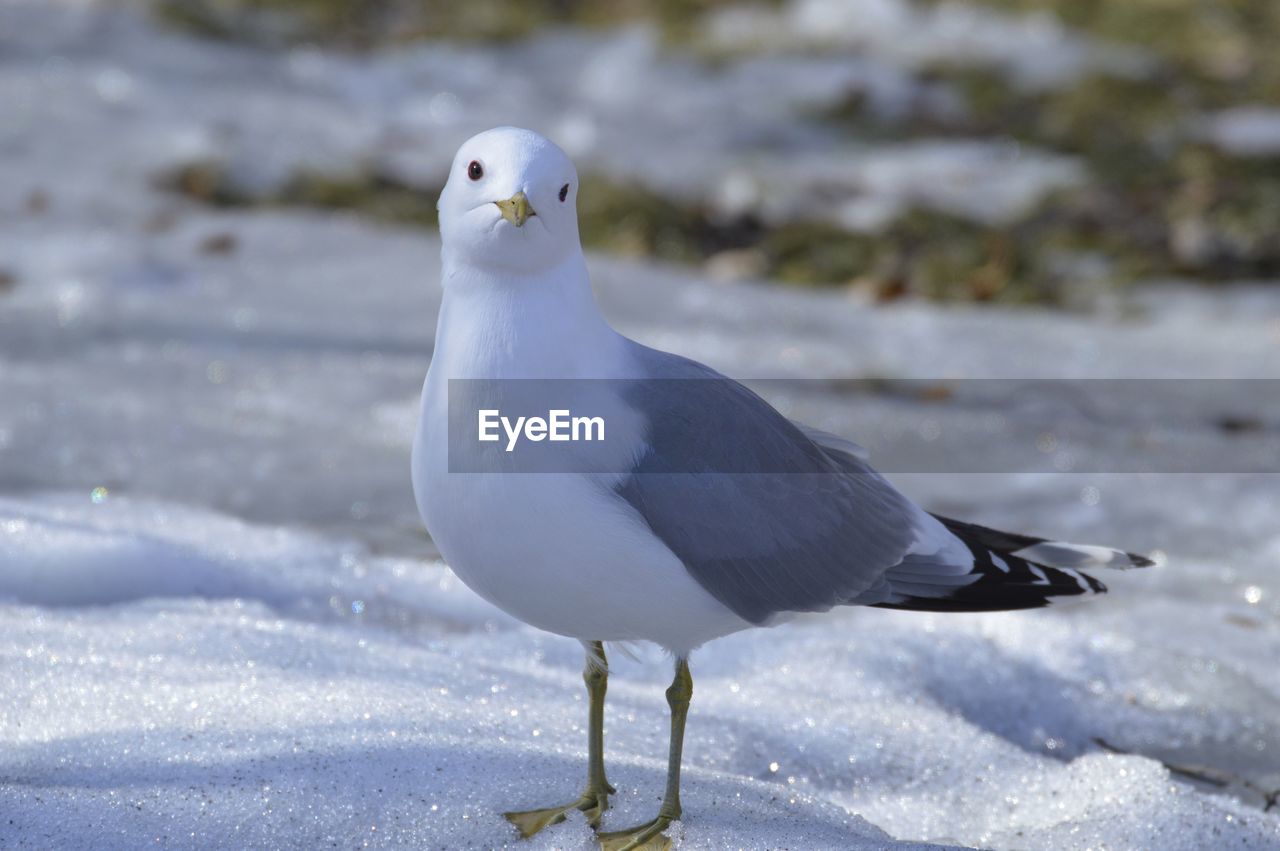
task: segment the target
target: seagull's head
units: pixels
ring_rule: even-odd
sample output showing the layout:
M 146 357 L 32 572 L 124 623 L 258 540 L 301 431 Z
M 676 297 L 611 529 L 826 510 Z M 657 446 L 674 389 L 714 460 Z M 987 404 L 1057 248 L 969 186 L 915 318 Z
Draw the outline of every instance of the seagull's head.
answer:
M 560 148 L 536 132 L 503 126 L 480 133 L 464 143 L 456 155 L 438 205 L 440 227 L 446 259 L 476 268 L 509 273 L 540 273 L 555 266 L 580 250 L 575 204 L 579 180 L 571 160 Z

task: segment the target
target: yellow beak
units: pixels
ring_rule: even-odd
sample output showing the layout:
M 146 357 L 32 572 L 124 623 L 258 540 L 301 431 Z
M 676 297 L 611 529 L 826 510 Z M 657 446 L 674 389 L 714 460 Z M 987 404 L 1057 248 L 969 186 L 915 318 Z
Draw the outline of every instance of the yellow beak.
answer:
M 529 218 L 537 214 L 530 205 L 525 194 L 521 191 L 506 200 L 494 202 L 500 210 L 503 218 L 520 228 Z

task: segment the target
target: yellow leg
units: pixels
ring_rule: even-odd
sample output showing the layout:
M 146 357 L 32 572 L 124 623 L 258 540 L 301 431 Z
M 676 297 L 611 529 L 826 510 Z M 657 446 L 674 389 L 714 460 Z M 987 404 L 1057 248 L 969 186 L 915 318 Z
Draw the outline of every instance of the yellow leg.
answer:
M 666 790 L 658 815 L 653 820 L 626 830 L 599 834 L 602 851 L 667 851 L 672 843 L 662 832 L 674 821 L 678 821 L 682 814 L 679 792 L 684 731 L 692 692 L 692 680 L 686 660 L 680 658 L 677 662 L 674 679 L 666 694 L 671 713 L 671 732 Z
M 608 805 L 608 795 L 616 791 L 606 780 L 603 757 L 603 733 L 604 707 L 608 670 L 602 642 L 592 642 L 587 647 L 587 659 L 583 674 L 589 698 L 588 751 L 588 775 L 586 787 L 577 799 L 565 805 L 533 810 L 507 812 L 503 815 L 516 826 L 524 838 L 530 837 L 547 827 L 564 821 L 570 811 L 577 809 L 585 813 L 589 824 L 596 827 Z

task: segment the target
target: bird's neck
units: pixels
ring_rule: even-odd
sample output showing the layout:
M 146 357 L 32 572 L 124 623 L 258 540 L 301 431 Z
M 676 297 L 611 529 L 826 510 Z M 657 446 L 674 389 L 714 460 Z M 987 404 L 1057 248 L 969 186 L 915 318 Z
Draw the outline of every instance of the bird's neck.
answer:
M 558 266 L 537 274 L 517 274 L 494 272 L 451 261 L 446 255 L 443 271 L 444 293 L 438 323 L 432 372 L 443 371 L 444 378 L 567 378 L 609 375 L 611 363 L 620 356 L 625 340 L 608 325 L 600 311 L 589 283 L 584 259 L 579 253 Z

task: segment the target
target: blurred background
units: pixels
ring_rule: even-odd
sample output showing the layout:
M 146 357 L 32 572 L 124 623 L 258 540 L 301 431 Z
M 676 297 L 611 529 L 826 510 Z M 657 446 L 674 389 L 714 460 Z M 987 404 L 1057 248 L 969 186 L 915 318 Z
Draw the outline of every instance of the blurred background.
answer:
M 759 388 L 788 414 L 868 445 L 899 486 L 932 509 L 1003 528 L 1155 552 L 1165 568 L 1115 579 L 1113 596 L 1091 608 L 954 620 L 843 613 L 758 638 L 735 637 L 705 652 L 723 738 L 690 746 L 692 771 L 718 771 L 728 798 L 783 781 L 808 796 L 805 822 L 845 831 L 854 812 L 896 837 L 1001 847 L 1149 847 L 1204 847 L 1227 822 L 1231 841 L 1279 842 L 1280 736 L 1280 522 L 1280 5 L 1271 0 L 840 0 L 600 2 L 569 0 L 0 0 L 0 595 L 1 705 L 0 793 L 21 824 L 44 825 L 53 799 L 72 846 L 104 829 L 135 846 L 173 822 L 214 844 L 233 821 L 264 845 L 286 841 L 251 817 L 269 804 L 219 792 L 243 771 L 226 745 L 252 739 L 250 767 L 311 820 L 297 837 L 357 839 L 349 813 L 400 813 L 400 840 L 443 847 L 491 846 L 503 837 L 484 789 L 453 773 L 433 817 L 385 772 L 413 773 L 502 739 L 501 766 L 547 741 L 575 741 L 576 649 L 518 626 L 470 595 L 439 562 L 414 508 L 407 461 L 440 298 L 435 202 L 458 144 L 495 124 L 544 132 L 573 156 L 583 180 L 578 205 L 594 283 L 608 319 L 626 333 L 745 379 L 804 379 Z M 210 827 L 173 786 L 172 755 L 227 768 L 204 788 L 221 820 Z M 958 767 L 979 758 L 999 782 L 960 801 L 935 756 Z M 847 680 L 818 665 L 777 684 L 759 674 L 790 648 L 809 660 L 845 659 Z M 1079 379 L 1070 394 L 1042 390 L 1032 404 L 997 380 L 1060 379 Z M 428 699 L 369 662 L 369 645 L 434 688 Z M 311 778 L 343 786 L 347 811 L 318 807 Z M 284 727 L 323 757 L 277 760 Z M 660 749 L 659 734 L 623 729 L 624 754 Z M 726 847 L 747 823 L 730 822 L 719 840 L 691 833 L 688 847 Z M 1117 766 L 1125 767 L 1131 807 L 1115 812 Z M 39 789 L 70 766 L 85 788 Z M 118 789 L 155 790 L 141 817 Z M 413 727 L 422 717 L 463 719 L 439 734 Z M 628 674 L 651 686 L 666 677 L 661 663 Z M 1108 748 L 1148 757 L 1107 763 Z M 565 765 L 533 765 L 549 784 Z M 891 722 L 913 717 L 913 739 Z
M 488 0 L 463 4 L 410 0 L 155 0 L 156 20 L 181 31 L 285 53 L 295 81 L 326 76 L 361 104 L 347 131 L 368 136 L 331 162 L 299 154 L 268 176 L 226 157 L 186 164 L 174 177 L 177 189 L 219 204 L 273 203 L 348 208 L 395 220 L 429 224 L 449 150 L 468 133 L 494 123 L 537 123 L 582 161 L 585 240 L 603 250 L 700 265 L 719 277 L 768 277 L 788 284 L 855 287 L 870 296 L 1079 305 L 1136 279 L 1176 276 L 1208 283 L 1280 276 L 1280 9 L 1266 0 L 1143 0 L 1133 3 L 1003 0 L 956 3 L 907 0 L 793 0 L 757 3 L 669 0 L 660 3 Z M 319 50 L 339 51 L 352 65 L 325 69 Z M 447 57 L 422 45 L 424 38 L 448 43 Z

